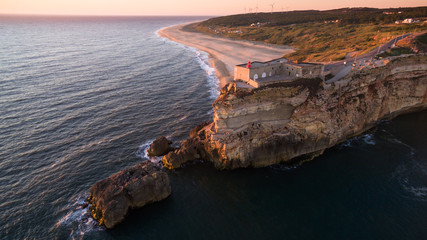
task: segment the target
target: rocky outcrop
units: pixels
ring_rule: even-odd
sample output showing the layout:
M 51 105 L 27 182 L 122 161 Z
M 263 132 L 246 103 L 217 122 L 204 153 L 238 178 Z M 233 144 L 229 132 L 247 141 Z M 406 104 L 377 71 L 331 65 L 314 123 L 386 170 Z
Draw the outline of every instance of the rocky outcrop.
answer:
M 163 165 L 168 168 L 170 169 L 179 168 L 183 163 L 194 160 L 202 158 L 203 155 L 200 155 L 201 152 L 203 152 L 203 143 L 196 138 L 191 138 L 184 140 L 180 147 L 181 148 L 169 153 L 162 158 Z
M 331 147 L 374 126 L 378 121 L 384 118 L 391 118 L 403 113 L 423 110 L 427 108 L 427 56 L 422 54 L 396 58 L 383 67 L 356 70 L 336 83 L 327 84 L 319 80 L 300 79 L 291 83 L 281 83 L 251 90 L 238 89 L 235 85 L 226 86 L 217 100 L 213 104 L 214 116 L 213 123 L 202 128 L 196 135 L 185 143 L 192 142 L 198 153 L 186 158 L 182 157 L 179 151 L 164 157 L 162 162 L 168 167 L 173 168 L 177 167 L 187 160 L 201 157 L 214 163 L 216 167 L 229 169 L 243 167 L 261 167 L 283 162 L 288 162 L 299 156 L 312 157 L 322 153 L 324 149 Z
M 183 164 L 190 161 L 198 159 L 205 159 L 208 157 L 205 150 L 204 145 L 206 130 L 210 128 L 212 124 L 211 122 L 206 122 L 197 126 L 190 131 L 190 137 L 182 142 L 180 148 L 174 151 L 169 153 L 162 158 L 163 165 L 170 169 L 179 168 Z
M 124 219 L 130 208 L 141 207 L 149 203 L 156 202 L 165 199 L 171 194 L 171 190 L 168 175 L 159 168 L 149 161 L 146 161 L 130 168 L 113 175 L 95 184 L 91 189 L 88 201 L 91 205 L 90 207 L 92 217 L 98 221 L 100 225 L 104 225 L 108 228 L 111 228 Z
M 169 146 L 173 143 L 171 141 L 166 138 L 167 137 L 162 136 L 157 139 L 151 144 L 150 145 L 147 151 L 149 157 L 150 156 L 162 156 L 173 150 L 174 149 Z

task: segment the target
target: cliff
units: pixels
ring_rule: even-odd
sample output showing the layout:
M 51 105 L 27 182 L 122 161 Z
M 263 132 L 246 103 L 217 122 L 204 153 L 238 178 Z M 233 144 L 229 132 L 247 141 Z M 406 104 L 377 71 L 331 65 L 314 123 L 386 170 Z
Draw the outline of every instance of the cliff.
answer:
M 229 169 L 243 167 L 261 167 L 283 162 L 288 162 L 299 156 L 310 158 L 322 153 L 324 149 L 331 147 L 374 126 L 381 119 L 394 117 L 400 114 L 427 109 L 427 56 L 422 54 L 396 58 L 381 67 L 357 70 L 339 81 L 331 84 L 325 84 L 321 79 L 300 79 L 290 83 L 275 84 L 252 90 L 238 89 L 234 83 L 230 84 L 223 89 L 220 96 L 213 104 L 214 118 L 212 123 L 200 126 L 192 136 L 184 142 L 182 148 L 163 157 L 163 162 L 166 167 L 173 168 L 180 167 L 184 162 L 198 158 L 202 158 L 213 162 L 216 167 L 223 169 Z

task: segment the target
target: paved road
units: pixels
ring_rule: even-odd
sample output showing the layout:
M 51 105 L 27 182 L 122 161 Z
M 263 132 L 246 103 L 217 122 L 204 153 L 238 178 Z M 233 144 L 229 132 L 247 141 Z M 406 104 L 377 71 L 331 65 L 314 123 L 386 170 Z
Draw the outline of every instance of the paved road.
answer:
M 348 65 L 350 66 L 346 66 L 339 71 L 334 77 L 326 81 L 326 83 L 331 83 L 336 81 L 342 78 L 348 74 L 349 74 L 352 69 L 352 65 Z
M 367 53 L 360 56 L 356 56 L 356 57 L 339 61 L 338 61 L 325 65 L 325 71 L 328 71 L 337 72 L 333 78 L 325 82 L 330 83 L 337 81 L 345 76 L 351 72 L 352 66 L 353 63 L 363 61 L 367 61 L 371 59 L 377 55 L 380 52 L 389 50 L 394 44 L 396 42 L 412 34 L 405 34 L 400 36 L 399 36 L 380 46 L 375 48 Z M 346 62 L 346 64 L 343 63 Z

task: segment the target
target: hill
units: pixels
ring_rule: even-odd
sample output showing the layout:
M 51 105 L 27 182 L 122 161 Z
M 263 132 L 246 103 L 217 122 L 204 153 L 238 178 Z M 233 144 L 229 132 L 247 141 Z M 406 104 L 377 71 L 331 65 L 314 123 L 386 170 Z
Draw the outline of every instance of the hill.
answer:
M 427 7 L 418 7 L 416 8 L 380 9 L 368 8 L 350 8 L 322 11 L 304 11 L 261 13 L 243 14 L 213 18 L 193 25 L 187 29 L 194 30 L 218 36 L 230 38 L 257 41 L 273 44 L 288 45 L 297 48 L 296 52 L 286 57 L 295 60 L 318 61 L 328 61 L 341 60 L 347 57 L 366 53 L 378 46 L 385 43 L 402 34 L 427 31 Z M 415 19 L 415 23 L 405 24 L 400 22 L 407 18 Z
M 283 26 L 293 24 L 330 21 L 339 19 L 343 23 L 357 24 L 370 23 L 393 23 L 396 21 L 407 18 L 418 18 L 427 16 L 427 7 L 417 7 L 415 8 L 390 8 L 386 9 L 366 8 L 346 8 L 322 11 L 314 10 L 300 11 L 284 12 L 262 13 L 254 13 L 234 15 L 212 18 L 200 23 L 200 26 L 223 27 L 230 27 L 247 26 L 253 23 L 261 22 L 265 24 L 265 26 Z

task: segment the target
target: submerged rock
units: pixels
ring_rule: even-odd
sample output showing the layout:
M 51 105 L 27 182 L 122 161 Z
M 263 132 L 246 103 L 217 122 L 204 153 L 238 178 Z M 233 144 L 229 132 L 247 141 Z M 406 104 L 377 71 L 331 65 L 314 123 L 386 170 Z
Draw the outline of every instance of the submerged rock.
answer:
M 165 137 L 163 136 L 155 140 L 149 147 L 147 151 L 148 155 L 151 156 L 162 156 L 173 150 L 170 146 L 172 142 Z
M 105 227 L 110 228 L 123 221 L 128 212 L 129 208 L 141 207 L 149 203 L 160 201 L 168 197 L 171 193 L 171 189 L 168 175 L 150 161 L 146 161 L 113 175 L 108 178 L 98 182 L 91 189 L 88 201 L 91 205 L 90 207 L 92 217 L 99 222 L 100 225 L 105 225 Z

